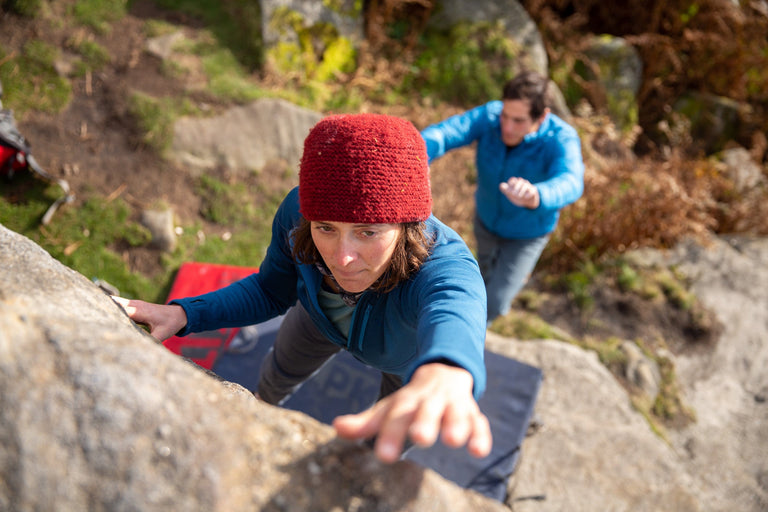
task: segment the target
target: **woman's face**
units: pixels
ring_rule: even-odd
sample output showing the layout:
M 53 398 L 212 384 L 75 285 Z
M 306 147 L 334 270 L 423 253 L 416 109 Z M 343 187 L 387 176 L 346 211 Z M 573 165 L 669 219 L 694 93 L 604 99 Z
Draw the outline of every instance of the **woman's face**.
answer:
M 399 224 L 358 224 L 339 222 L 325 222 L 311 221 L 311 236 L 317 249 L 339 286 L 351 293 L 362 292 L 371 286 L 387 269 L 403 227 Z

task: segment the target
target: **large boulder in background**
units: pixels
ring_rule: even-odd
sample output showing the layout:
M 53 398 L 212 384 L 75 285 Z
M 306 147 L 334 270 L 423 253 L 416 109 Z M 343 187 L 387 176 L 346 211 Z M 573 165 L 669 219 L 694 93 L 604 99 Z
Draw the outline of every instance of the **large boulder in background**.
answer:
M 622 131 L 628 131 L 632 129 L 638 124 L 639 108 L 637 101 L 637 96 L 643 79 L 643 64 L 637 49 L 623 38 L 604 34 L 590 38 L 589 45 L 584 50 L 585 56 L 594 64 L 594 68 L 585 68 L 585 79 L 598 87 L 604 96 L 607 112 L 617 127 Z
M 596 354 L 563 342 L 547 340 L 516 343 L 489 332 L 487 342 L 488 349 L 539 367 L 545 374 L 537 402 L 535 417 L 540 428 L 524 442 L 519 467 L 514 475 L 509 493 L 516 512 L 566 510 L 570 512 L 606 510 L 647 511 L 673 510 L 679 512 L 709 510 L 701 505 L 693 477 L 689 474 L 677 453 L 653 431 L 640 413 L 633 409 L 628 395 L 615 378 L 599 361 Z
M 696 346 L 676 355 L 670 353 L 685 404 L 694 411 L 696 420 L 682 428 L 668 428 L 664 437 L 652 431 L 648 423 L 631 405 L 629 396 L 594 354 L 563 342 L 539 340 L 520 343 L 488 333 L 487 349 L 541 368 L 545 375 L 534 413 L 540 428 L 523 443 L 521 459 L 509 491 L 515 512 L 561 510 L 590 512 L 595 510 L 638 511 L 718 511 L 762 512 L 768 509 L 768 304 L 768 239 L 731 236 L 713 238 L 704 244 L 689 239 L 668 251 L 646 249 L 625 255 L 636 266 L 674 268 L 691 282 L 691 290 L 705 307 L 713 311 L 725 328 L 716 346 Z
M 507 0 L 497 1 L 487 0 L 468 2 L 460 0 L 438 0 L 429 22 L 430 27 L 441 29 L 446 29 L 463 22 L 478 23 L 500 23 L 507 32 L 510 38 L 516 42 L 520 49 L 519 62 L 512 63 L 519 68 L 533 69 L 548 76 L 548 59 L 545 47 L 538 28 L 524 7 L 515 0 Z
M 687 402 L 696 412 L 696 421 L 682 429 L 670 431 L 670 439 L 691 473 L 697 476 L 701 496 L 709 510 L 768 511 L 768 239 L 732 235 L 713 238 L 706 247 L 689 239 L 668 251 L 641 251 L 640 260 L 650 265 L 660 265 L 673 268 L 691 281 L 691 290 L 704 305 L 716 314 L 725 329 L 715 347 L 698 347 L 676 357 L 676 370 Z
M 260 0 L 262 19 L 262 32 L 267 66 L 272 67 L 284 73 L 297 74 L 305 78 L 324 81 L 338 72 L 351 72 L 354 68 L 357 51 L 364 38 L 364 28 L 363 3 L 355 0 L 339 0 L 332 2 L 323 2 L 299 0 Z
M 322 118 L 322 114 L 302 108 L 285 100 L 265 98 L 243 106 L 234 107 L 215 117 L 203 118 L 184 117 L 174 123 L 174 136 L 170 152 L 171 158 L 191 171 L 195 175 L 214 169 L 225 169 L 234 174 L 258 171 L 269 163 L 278 163 L 297 172 L 303 149 L 303 142 L 312 127 Z
M 506 511 L 502 504 L 463 489 L 408 461 L 384 466 L 364 446 L 335 439 L 333 430 L 302 414 L 262 404 L 241 386 L 222 382 L 168 351 L 132 323 L 112 300 L 85 277 L 60 264 L 34 243 L 0 225 L 0 376 L 0 509 L 16 512 L 38 510 L 76 511 L 123 510 L 159 511 L 332 510 L 421 511 L 467 510 Z
M 694 146 L 701 149 L 707 154 L 716 153 L 724 149 L 729 141 L 735 140 L 743 119 L 750 108 L 747 104 L 741 103 L 730 98 L 692 91 L 688 91 L 678 98 L 666 120 L 672 133 L 682 132 L 689 135 Z M 677 142 L 672 139 L 669 144 L 673 145 Z

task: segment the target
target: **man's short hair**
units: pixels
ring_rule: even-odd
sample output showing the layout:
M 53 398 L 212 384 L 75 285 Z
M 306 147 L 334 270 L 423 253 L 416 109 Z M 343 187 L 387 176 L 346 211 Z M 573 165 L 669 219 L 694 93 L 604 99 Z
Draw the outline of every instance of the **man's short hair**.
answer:
M 533 120 L 537 119 L 543 115 L 550 102 L 548 92 L 549 78 L 535 71 L 527 70 L 520 73 L 504 85 L 502 99 L 505 100 L 523 100 L 528 101 L 530 108 L 530 115 Z

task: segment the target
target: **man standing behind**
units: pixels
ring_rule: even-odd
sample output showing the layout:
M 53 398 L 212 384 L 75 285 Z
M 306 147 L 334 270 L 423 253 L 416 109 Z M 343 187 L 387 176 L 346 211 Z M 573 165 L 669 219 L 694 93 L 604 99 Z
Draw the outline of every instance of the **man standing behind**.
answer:
M 477 182 L 474 230 L 477 243 L 478 262 L 486 285 L 488 305 L 488 323 L 509 312 L 511 302 L 526 282 L 557 224 L 560 209 L 577 200 L 583 194 L 584 170 L 580 140 L 575 129 L 550 111 L 548 104 L 548 78 L 534 71 L 523 71 L 505 85 L 501 101 L 492 101 L 428 127 L 420 132 L 426 143 L 430 162 L 453 149 L 477 142 L 476 153 Z

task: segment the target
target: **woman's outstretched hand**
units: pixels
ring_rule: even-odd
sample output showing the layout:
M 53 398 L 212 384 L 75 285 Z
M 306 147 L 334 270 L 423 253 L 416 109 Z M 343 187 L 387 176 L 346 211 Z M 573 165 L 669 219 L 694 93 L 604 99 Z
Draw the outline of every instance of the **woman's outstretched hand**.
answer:
M 122 307 L 128 316 L 137 323 L 145 325 L 149 327 L 151 335 L 160 341 L 162 341 L 174 335 L 180 330 L 186 326 L 187 322 L 186 314 L 182 307 L 177 305 L 164 305 L 151 303 L 139 300 L 131 300 L 116 296 L 112 296 L 113 300 Z
M 367 410 L 357 414 L 340 416 L 332 422 L 339 436 L 350 439 L 377 437 L 374 449 L 378 459 L 388 463 L 394 462 L 400 458 L 406 438 L 421 447 L 430 447 L 440 437 L 443 443 L 454 448 L 466 445 L 470 454 L 476 457 L 485 457 L 491 452 L 492 437 L 487 417 L 482 413 L 472 394 L 473 380 L 470 374 L 464 369 L 440 363 L 429 363 L 418 368 L 409 383 L 396 392 L 383 399 Z

